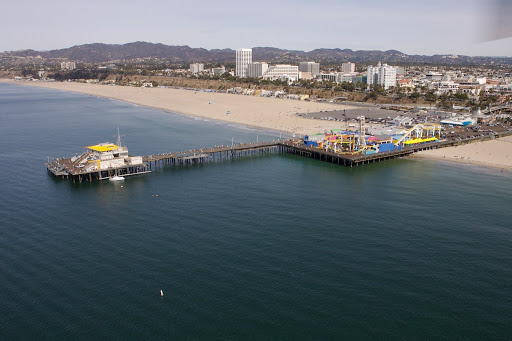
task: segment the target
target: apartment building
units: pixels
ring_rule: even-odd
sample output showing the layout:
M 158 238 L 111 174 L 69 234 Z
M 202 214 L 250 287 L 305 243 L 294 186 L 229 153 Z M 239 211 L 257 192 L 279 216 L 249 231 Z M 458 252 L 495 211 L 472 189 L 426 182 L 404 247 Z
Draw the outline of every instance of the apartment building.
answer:
M 190 64 L 190 68 L 189 69 L 190 73 L 194 74 L 194 75 L 204 71 L 204 64 L 200 63 L 193 63 L 195 64 Z
M 375 84 L 379 84 L 385 89 L 396 86 L 396 68 L 393 67 L 386 64 L 382 64 L 380 63 L 375 67 L 371 65 L 367 67 L 367 82 L 369 86 Z

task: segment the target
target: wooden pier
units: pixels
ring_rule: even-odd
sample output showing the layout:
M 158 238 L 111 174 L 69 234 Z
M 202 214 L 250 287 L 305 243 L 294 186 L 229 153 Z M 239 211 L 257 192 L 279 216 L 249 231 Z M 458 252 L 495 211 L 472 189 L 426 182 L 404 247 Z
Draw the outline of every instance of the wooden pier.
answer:
M 282 151 L 280 145 L 279 141 L 264 142 L 215 147 L 206 149 L 190 150 L 185 152 L 162 154 L 143 156 L 143 161 L 147 164 L 150 169 L 154 169 L 169 166 L 176 166 L 196 164 L 215 162 L 242 158 L 243 157 L 257 156 L 263 154 L 274 153 Z
M 337 153 L 304 145 L 301 139 L 278 140 L 273 141 L 225 146 L 220 146 L 211 148 L 191 150 L 184 152 L 142 156 L 143 164 L 135 166 L 126 166 L 114 169 L 94 170 L 74 169 L 66 166 L 72 159 L 57 159 L 47 163 L 47 170 L 56 177 L 71 178 L 73 182 L 104 180 L 116 175 L 123 176 L 129 176 L 149 173 L 151 169 L 156 169 L 171 166 L 182 166 L 232 160 L 247 157 L 252 157 L 272 153 L 288 153 L 348 167 L 358 166 L 406 156 L 422 150 L 434 149 L 493 139 L 512 134 L 512 132 L 508 132 L 490 137 L 481 137 L 463 140 L 443 141 L 417 145 L 403 148 L 396 150 L 371 154 L 363 154 Z
M 378 162 L 395 158 L 407 156 L 417 151 L 436 148 L 436 143 L 425 144 L 412 147 L 403 148 L 398 150 L 369 154 L 361 154 L 337 153 L 312 147 L 307 147 L 302 144 L 297 144 L 288 142 L 284 142 L 280 144 L 285 152 L 303 156 L 348 167 L 351 167 Z
M 144 162 L 147 163 L 150 169 L 155 169 L 168 166 L 178 166 L 213 162 L 236 159 L 243 157 L 254 156 L 271 153 L 288 153 L 302 156 L 349 167 L 372 163 L 399 157 L 410 155 L 416 151 L 435 148 L 437 143 L 426 144 L 419 146 L 409 147 L 394 151 L 365 155 L 336 153 L 306 146 L 298 139 L 293 139 L 289 140 L 284 140 L 216 147 L 207 149 L 191 150 L 186 152 L 152 155 L 143 157 Z

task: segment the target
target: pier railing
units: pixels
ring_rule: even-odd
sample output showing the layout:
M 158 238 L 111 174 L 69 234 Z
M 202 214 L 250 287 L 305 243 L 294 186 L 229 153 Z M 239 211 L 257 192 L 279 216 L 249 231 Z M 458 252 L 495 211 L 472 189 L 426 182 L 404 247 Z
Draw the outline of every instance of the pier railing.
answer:
M 211 148 L 205 148 L 190 150 L 184 152 L 155 154 L 156 155 L 143 156 L 143 161 L 147 163 L 149 167 L 153 169 L 161 167 L 170 166 L 194 164 L 203 163 L 214 162 L 232 159 L 237 159 L 243 157 L 254 156 L 269 153 L 280 152 L 279 141 L 265 141 L 265 142 L 216 146 Z
M 143 160 L 152 169 L 169 166 L 196 164 L 228 160 L 251 156 L 255 156 L 267 153 L 288 153 L 302 156 L 347 166 L 356 166 L 367 163 L 380 161 L 392 158 L 409 155 L 420 149 L 429 149 L 433 148 L 434 144 L 427 144 L 420 147 L 411 147 L 393 151 L 363 155 L 356 155 L 345 153 L 336 153 L 332 151 L 305 146 L 300 139 L 291 139 L 289 140 L 283 140 L 225 146 L 217 146 L 212 148 L 198 149 L 175 153 L 166 153 L 154 155 L 144 156 Z

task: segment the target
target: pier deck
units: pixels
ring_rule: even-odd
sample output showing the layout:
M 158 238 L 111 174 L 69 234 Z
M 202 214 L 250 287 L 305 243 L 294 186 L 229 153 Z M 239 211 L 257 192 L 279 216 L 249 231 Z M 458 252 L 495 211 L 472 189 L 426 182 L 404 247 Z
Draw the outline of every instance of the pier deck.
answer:
M 512 134 L 512 131 L 498 135 L 487 137 L 479 137 L 465 140 L 443 141 L 422 144 L 391 151 L 371 154 L 360 154 L 336 153 L 304 145 L 300 139 L 281 140 L 225 146 L 220 146 L 175 153 L 166 153 L 141 157 L 144 165 L 130 166 L 125 166 L 113 169 L 97 170 L 79 169 L 73 168 L 71 159 L 52 160 L 46 164 L 48 171 L 56 177 L 69 178 L 76 182 L 108 179 L 114 175 L 127 176 L 150 173 L 150 169 L 154 169 L 169 166 L 179 166 L 215 162 L 272 153 L 289 153 L 349 167 L 379 162 L 394 158 L 407 156 L 419 151 L 459 145 L 493 139 Z
M 205 163 L 238 158 L 248 156 L 254 156 L 260 154 L 277 152 L 294 154 L 350 167 L 409 155 L 416 151 L 435 148 L 437 143 L 425 144 L 420 146 L 410 147 L 388 152 L 378 153 L 367 155 L 359 155 L 343 153 L 336 153 L 306 146 L 298 139 L 291 139 L 289 140 L 269 141 L 260 143 L 242 144 L 230 146 L 223 146 L 206 149 L 190 150 L 185 152 L 153 155 L 143 157 L 144 162 L 147 162 L 151 169 L 160 167 L 201 163 Z
M 220 161 L 229 159 L 233 159 L 267 153 L 280 151 L 279 146 L 279 141 L 269 141 L 264 142 L 245 144 L 239 144 L 228 146 L 218 146 L 211 148 L 191 150 L 184 152 L 159 154 L 155 155 L 143 156 L 143 160 L 151 168 L 156 168 L 169 165 L 182 165 Z

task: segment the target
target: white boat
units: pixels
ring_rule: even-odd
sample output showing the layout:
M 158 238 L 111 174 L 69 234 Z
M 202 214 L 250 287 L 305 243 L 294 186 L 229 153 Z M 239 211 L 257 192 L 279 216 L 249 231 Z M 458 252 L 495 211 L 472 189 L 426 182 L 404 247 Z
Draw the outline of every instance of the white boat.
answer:
M 114 176 L 110 178 L 109 177 L 109 181 L 122 181 L 126 179 L 124 177 L 115 175 L 116 176 Z

